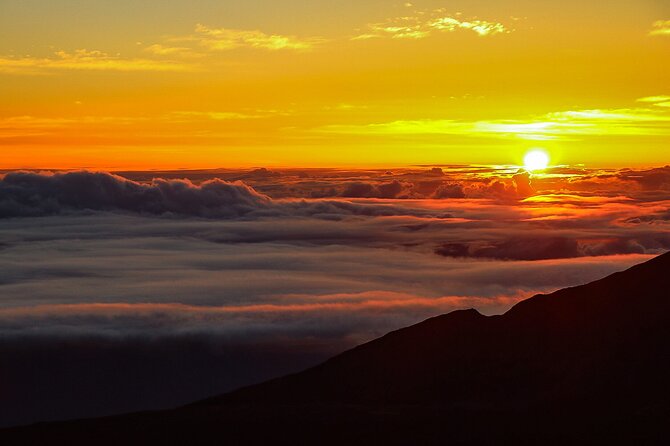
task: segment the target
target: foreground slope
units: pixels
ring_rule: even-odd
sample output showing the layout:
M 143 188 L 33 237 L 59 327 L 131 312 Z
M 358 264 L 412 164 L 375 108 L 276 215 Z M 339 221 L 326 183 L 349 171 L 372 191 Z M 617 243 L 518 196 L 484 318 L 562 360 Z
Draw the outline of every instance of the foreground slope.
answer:
M 485 317 L 474 310 L 456 311 L 392 333 L 344 353 L 303 372 L 245 388 L 175 410 L 71 422 L 44 424 L 1 432 L 0 437 L 17 442 L 67 440 L 70 444 L 163 441 L 189 443 L 232 442 L 238 444 L 339 444 L 343 443 L 416 444 L 452 442 L 457 445 L 507 441 L 530 444 L 539 442 L 556 444 L 625 441 L 641 444 L 661 444 L 668 439 L 670 351 L 670 252 L 643 264 L 592 283 L 526 299 L 501 316 Z

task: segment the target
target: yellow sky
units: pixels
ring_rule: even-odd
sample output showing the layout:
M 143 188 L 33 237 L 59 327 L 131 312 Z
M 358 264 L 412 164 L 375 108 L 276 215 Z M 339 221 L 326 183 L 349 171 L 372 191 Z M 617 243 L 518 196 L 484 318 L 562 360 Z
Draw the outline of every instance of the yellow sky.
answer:
M 376 166 L 427 163 L 518 163 L 529 148 L 546 148 L 555 163 L 583 163 L 601 166 L 670 164 L 670 4 L 663 0 L 614 0 L 610 2 L 497 0 L 399 2 L 370 0 L 347 6 L 333 1 L 259 0 L 240 2 L 205 0 L 152 2 L 135 0 L 63 1 L 2 0 L 0 12 L 0 168 L 184 168 L 255 166 Z

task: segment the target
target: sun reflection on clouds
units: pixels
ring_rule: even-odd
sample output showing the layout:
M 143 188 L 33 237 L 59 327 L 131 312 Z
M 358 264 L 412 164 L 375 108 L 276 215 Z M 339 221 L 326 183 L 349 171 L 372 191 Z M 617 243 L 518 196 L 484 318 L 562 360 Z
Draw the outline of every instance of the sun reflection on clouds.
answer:
M 405 120 L 354 126 L 340 125 L 331 125 L 318 129 L 325 132 L 363 134 L 457 134 L 476 137 L 486 135 L 493 137 L 514 138 L 536 140 L 550 140 L 569 139 L 578 136 L 615 135 L 670 135 L 670 115 L 662 112 L 645 109 L 615 109 L 611 110 L 575 110 L 554 112 L 529 120 L 463 121 L 439 119 Z

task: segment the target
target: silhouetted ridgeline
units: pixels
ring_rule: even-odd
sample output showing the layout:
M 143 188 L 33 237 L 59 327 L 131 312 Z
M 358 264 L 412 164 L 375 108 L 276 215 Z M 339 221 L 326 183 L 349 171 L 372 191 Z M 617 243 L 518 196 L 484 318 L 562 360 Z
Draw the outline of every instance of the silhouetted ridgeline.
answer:
M 0 432 L 0 441 L 41 444 L 64 440 L 71 444 L 141 444 L 151 441 L 191 444 L 482 444 L 508 442 L 519 444 L 664 444 L 670 437 L 670 393 L 668 383 L 670 372 L 670 253 L 601 280 L 525 300 L 501 316 L 486 317 L 473 310 L 452 312 L 394 332 L 335 357 L 314 368 L 173 410 L 71 422 L 42 424 Z

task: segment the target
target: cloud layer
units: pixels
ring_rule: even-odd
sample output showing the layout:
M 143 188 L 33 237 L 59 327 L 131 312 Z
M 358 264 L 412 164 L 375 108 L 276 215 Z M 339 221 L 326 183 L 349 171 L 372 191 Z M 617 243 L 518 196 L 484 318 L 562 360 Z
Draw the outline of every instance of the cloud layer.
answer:
M 66 416 L 87 416 L 176 405 L 307 366 L 348 347 L 440 313 L 473 306 L 486 314 L 500 313 L 524 297 L 596 279 L 670 249 L 670 168 L 602 170 L 557 166 L 538 176 L 506 166 L 424 166 L 404 169 L 356 171 L 330 169 L 236 170 L 153 172 L 5 172 L 0 179 L 0 355 L 4 358 L 0 371 L 7 391 L 0 396 L 0 419 L 9 424 Z
M 0 182 L 0 218 L 5 217 L 51 215 L 69 211 L 85 210 L 100 211 L 124 211 L 155 215 L 172 214 L 222 218 L 243 216 L 253 211 L 262 210 L 270 204 L 270 199 L 242 183 L 230 183 L 216 179 L 207 181 L 197 186 L 187 180 L 171 180 L 155 179 L 149 184 L 139 183 L 107 173 L 83 172 L 40 174 L 27 172 L 7 173 Z

